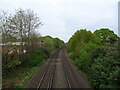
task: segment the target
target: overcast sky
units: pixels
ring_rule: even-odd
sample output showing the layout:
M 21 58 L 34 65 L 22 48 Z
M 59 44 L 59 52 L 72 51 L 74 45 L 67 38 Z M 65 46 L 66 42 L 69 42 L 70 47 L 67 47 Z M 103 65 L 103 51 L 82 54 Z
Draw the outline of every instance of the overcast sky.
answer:
M 117 34 L 118 32 L 118 1 L 120 0 L 0 0 L 0 9 L 1 9 L 9 13 L 14 13 L 15 10 L 20 8 L 25 9 L 30 9 L 34 11 L 40 18 L 44 25 L 43 26 L 39 28 L 38 33 L 39 31 L 41 35 L 46 36 L 44 35 L 49 35 L 53 37 L 57 37 L 67 42 L 69 39 L 74 33 L 76 31 L 80 29 L 84 29 L 91 30 L 92 32 L 98 29 L 103 28 L 108 28 L 112 30 Z

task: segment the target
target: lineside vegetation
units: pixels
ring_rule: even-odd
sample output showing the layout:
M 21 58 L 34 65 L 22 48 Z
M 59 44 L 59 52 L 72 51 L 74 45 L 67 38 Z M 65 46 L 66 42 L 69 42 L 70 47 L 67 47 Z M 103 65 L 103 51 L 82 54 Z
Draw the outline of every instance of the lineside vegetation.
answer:
M 120 53 L 120 48 L 118 44 L 120 44 L 120 37 L 118 37 L 112 30 L 105 28 L 101 28 L 103 29 L 96 30 L 96 31 L 92 33 L 91 31 L 87 31 L 86 29 L 83 29 L 76 31 L 74 35 L 70 38 L 67 44 L 69 55 L 70 57 L 74 62 L 77 67 L 86 74 L 90 81 L 93 87 L 98 88 L 120 88 L 120 84 L 119 86 L 120 80 L 120 76 L 119 78 L 120 72 L 120 58 L 119 51 Z

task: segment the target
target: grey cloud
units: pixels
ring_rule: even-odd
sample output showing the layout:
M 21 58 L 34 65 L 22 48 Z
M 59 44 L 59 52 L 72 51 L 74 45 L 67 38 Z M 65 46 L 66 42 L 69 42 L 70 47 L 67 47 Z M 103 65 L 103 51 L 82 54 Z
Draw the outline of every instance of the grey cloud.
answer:
M 9 1 L 5 0 L 0 3 L 0 8 L 6 11 L 6 10 L 13 14 L 14 10 L 14 9 L 21 8 L 26 9 L 31 8 L 34 12 L 38 14 L 38 15 L 41 19 L 42 20 L 44 25 L 41 27 L 40 27 L 38 31 L 43 35 L 50 35 L 54 37 L 58 37 L 64 40 L 64 41 L 68 41 L 71 36 L 72 35 L 73 35 L 76 30 L 84 28 L 94 31 L 95 30 L 104 27 L 112 29 L 117 33 L 117 27 L 118 29 L 117 22 L 117 10 L 118 0 L 49 0 L 31 0 L 30 2 L 27 0 L 24 3 L 24 0 L 23 0 L 20 2 L 16 2 L 16 0 Z M 6 5 L 9 5 L 7 8 Z

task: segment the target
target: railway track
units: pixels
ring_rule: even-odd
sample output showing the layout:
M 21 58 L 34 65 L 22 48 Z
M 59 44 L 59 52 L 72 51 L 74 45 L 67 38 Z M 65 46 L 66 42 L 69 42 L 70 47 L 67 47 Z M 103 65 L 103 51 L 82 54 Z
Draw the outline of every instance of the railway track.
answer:
M 53 88 L 69 88 L 71 90 L 73 88 L 79 88 L 85 85 L 81 85 L 83 84 L 81 83 L 79 78 L 80 78 L 77 72 L 72 65 L 68 60 L 67 56 L 66 55 L 65 48 L 62 48 L 58 50 L 57 49 L 56 53 L 55 53 L 49 58 L 50 59 L 46 61 L 45 66 L 44 64 L 42 68 L 41 66 L 41 69 L 37 72 L 38 74 L 32 78 L 32 79 L 28 84 L 26 87 L 27 88 L 37 88 L 37 90 L 41 88 L 47 88 L 47 90 L 49 90 Z
M 52 55 L 52 57 L 50 57 L 50 60 L 48 65 L 42 76 L 42 78 L 41 78 L 39 83 L 37 87 L 37 89 L 43 88 L 47 88 L 48 89 L 52 88 L 52 85 L 55 71 L 56 65 L 56 60 L 58 56 L 58 54 L 60 50 L 57 51 L 57 52 Z M 45 79 L 46 79 L 48 75 L 47 75 L 49 72 L 49 76 L 48 83 Z M 48 84 L 43 83 L 46 81 L 47 83 Z
M 67 72 L 65 73 L 67 73 L 67 77 L 69 81 L 71 89 L 72 88 L 80 88 L 80 85 L 79 78 L 78 78 L 76 73 L 74 69 L 70 64 L 70 63 L 65 55 L 67 54 L 65 54 L 61 56 L 64 56 L 61 58 L 64 58 L 66 60 L 61 59 L 63 60 L 63 63 Z M 65 53 L 65 49 L 63 49 L 62 53 Z
M 56 64 L 59 52 L 61 52 L 61 50 L 58 50 L 56 55 L 54 55 L 54 58 L 52 57 L 50 62 L 49 63 L 48 67 L 46 69 L 43 74 L 41 79 L 37 87 L 37 89 L 43 88 L 47 88 L 49 90 L 53 88 L 54 88 L 53 85 L 55 73 L 56 68 Z M 71 85 L 70 81 L 68 77 L 68 74 L 66 70 L 66 66 L 64 62 L 62 62 L 64 60 L 62 60 L 61 59 L 62 66 L 64 73 L 67 83 L 68 87 L 65 88 L 70 88 L 71 89 L 72 88 Z M 47 85 L 43 85 L 45 84 L 43 83 L 46 77 L 47 73 L 48 71 L 49 73 L 50 66 L 51 64 L 52 66 L 51 73 L 50 72 L 49 79 Z M 53 64 L 54 65 L 52 65 L 52 64 Z

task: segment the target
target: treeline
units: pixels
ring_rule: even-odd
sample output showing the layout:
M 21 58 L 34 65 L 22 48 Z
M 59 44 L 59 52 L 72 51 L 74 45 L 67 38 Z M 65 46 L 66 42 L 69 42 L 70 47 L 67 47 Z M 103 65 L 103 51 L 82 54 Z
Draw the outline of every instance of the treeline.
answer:
M 83 29 L 76 31 L 74 35 L 70 38 L 67 44 L 68 49 L 69 53 L 69 55 L 73 60 L 78 68 L 82 71 L 88 76 L 90 81 L 94 88 L 120 88 L 119 84 L 120 82 L 120 76 L 119 78 L 120 72 L 120 57 L 119 53 L 120 51 L 120 47 L 118 47 L 118 44 L 120 44 L 120 38 L 111 30 L 104 28 L 101 29 L 96 31 L 92 33 L 91 31 L 87 31 L 86 29 Z
M 46 51 L 46 55 L 48 55 L 48 57 L 52 54 L 59 48 L 61 48 L 64 43 L 64 41 L 63 41 L 58 38 L 54 38 L 50 36 L 43 36 L 45 37 L 40 37 L 40 40 L 44 42 L 44 46 L 41 48 L 44 49 Z
M 2 33 L 2 42 L 1 41 L 0 43 L 2 43 L 2 60 L 3 76 L 3 86 L 4 88 L 4 84 L 8 82 L 9 82 L 11 77 L 15 78 L 17 77 L 18 79 L 18 75 L 17 73 L 19 72 L 23 78 L 23 79 L 27 77 L 27 76 L 22 76 L 23 71 L 26 75 L 27 75 L 32 68 L 37 66 L 41 64 L 42 61 L 46 59 L 56 50 L 61 47 L 64 42 L 61 40 L 57 38 L 53 38 L 49 36 L 46 36 L 42 37 L 37 31 L 39 27 L 43 25 L 42 22 L 38 16 L 33 11 L 28 9 L 25 10 L 21 9 L 17 9 L 14 14 L 8 14 L 4 12 L 5 11 L 0 12 L 0 33 Z M 7 81 L 5 80 L 5 83 L 4 81 L 4 79 L 10 79 Z M 11 82 L 8 84 L 12 84 Z M 11 86 L 14 87 L 14 86 L 15 85 Z M 22 71 L 19 71 L 20 70 Z M 25 71 L 26 70 L 28 71 Z

